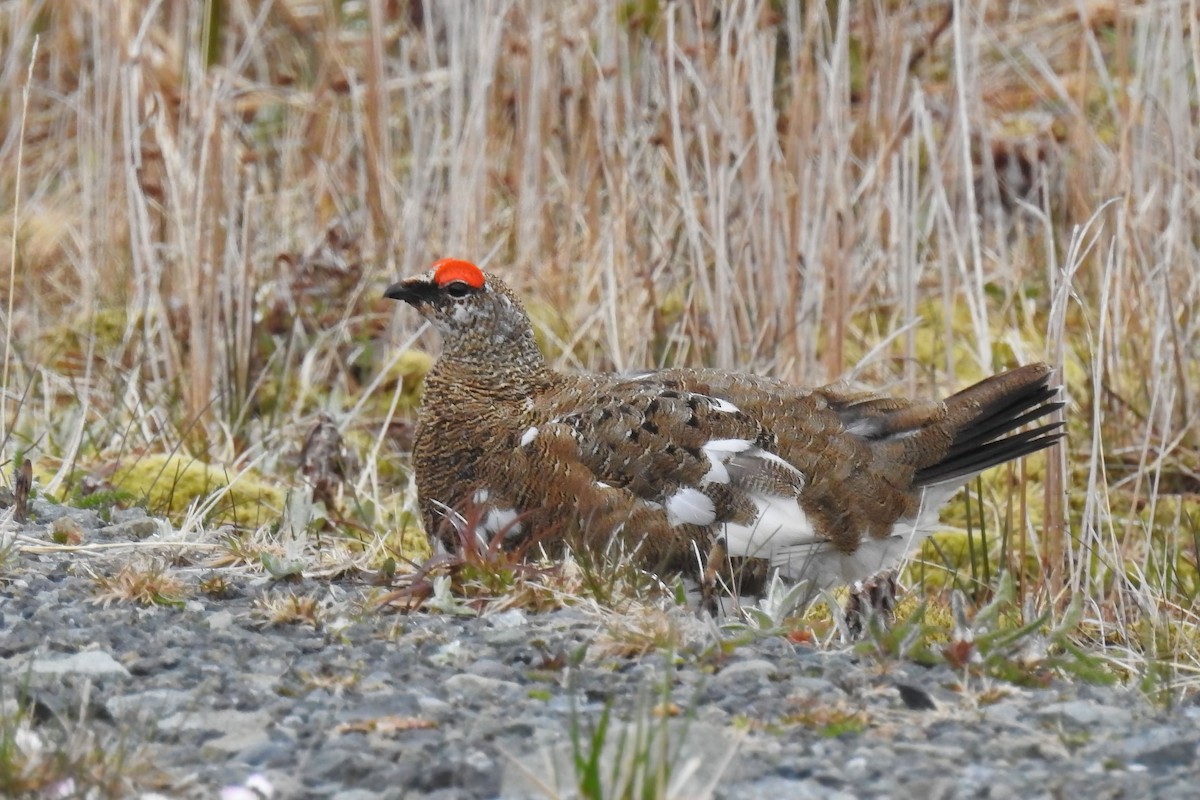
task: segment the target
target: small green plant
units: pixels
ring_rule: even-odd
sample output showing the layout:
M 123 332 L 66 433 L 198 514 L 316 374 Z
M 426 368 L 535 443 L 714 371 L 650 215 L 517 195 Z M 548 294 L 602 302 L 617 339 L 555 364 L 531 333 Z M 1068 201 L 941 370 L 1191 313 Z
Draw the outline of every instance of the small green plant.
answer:
M 869 720 L 866 713 L 860 710 L 852 710 L 835 705 L 830 707 L 813 700 L 809 700 L 801 704 L 799 708 L 784 715 L 778 723 L 782 726 L 801 726 L 811 729 L 824 738 L 834 738 L 862 733 L 868 728 Z
M 955 590 L 951 596 L 951 620 L 949 625 L 930 622 L 924 603 L 905 620 L 889 627 L 869 618 L 865 640 L 858 645 L 859 651 L 881 658 L 906 658 L 923 664 L 944 663 L 968 675 L 985 675 L 1021 685 L 1042 685 L 1055 675 L 1064 675 L 1099 684 L 1111 684 L 1116 678 L 1096 657 L 1088 653 L 1074 641 L 1082 618 L 1082 604 L 1078 597 L 1074 598 L 1060 621 L 1052 623 L 1050 610 L 1036 615 L 1029 603 L 1021 610 L 1017 605 L 1015 584 L 1009 572 L 1002 575 L 994 596 L 968 620 L 963 592 Z
M 103 488 L 85 494 L 81 491 L 72 492 L 69 502 L 72 506 L 82 509 L 95 509 L 104 521 L 111 522 L 113 510 L 127 508 L 135 504 L 136 498 L 132 493 L 118 489 L 108 488 Z
M 699 765 L 693 760 L 682 758 L 695 708 L 694 703 L 684 712 L 671 699 L 674 670 L 674 653 L 666 653 L 666 669 L 656 687 L 644 686 L 636 705 L 633 722 L 623 724 L 614 719 L 613 700 L 606 701 L 594 724 L 583 719 L 574 695 L 570 730 L 571 756 L 575 787 L 580 797 L 590 800 L 605 798 L 623 798 L 649 800 L 678 796 Z M 672 726 L 672 718 L 683 716 L 682 725 Z
M 795 629 L 794 622 L 805 610 L 813 595 L 811 583 L 804 581 L 789 585 L 775 572 L 765 593 L 754 606 L 741 606 L 741 618 L 731 618 L 720 625 L 721 635 L 730 642 L 739 643 L 774 636 L 791 636 Z
M 440 575 L 433 577 L 431 594 L 425 601 L 425 609 L 453 616 L 478 616 L 478 611 L 469 606 L 462 598 L 454 594 L 451 584 L 451 579 L 449 575 Z
M 301 578 L 306 562 L 304 558 L 281 556 L 263 550 L 260 554 L 260 560 L 264 570 L 276 581 L 287 581 Z
M 568 740 L 552 754 L 551 774 L 545 775 L 516 760 L 516 766 L 530 783 L 526 794 L 536 792 L 548 798 L 647 800 L 712 797 L 718 782 L 735 755 L 744 729 L 711 731 L 702 737 L 694 735 L 696 698 L 683 709 L 670 697 L 674 679 L 675 653 L 664 653 L 666 669 L 657 679 L 642 684 L 630 712 L 631 720 L 624 720 L 613 697 L 608 699 L 592 717 L 580 707 L 579 692 L 572 690 Z M 712 736 L 725 737 L 714 750 Z M 719 751 L 719 759 L 708 756 Z
M 559 607 L 580 594 L 579 568 L 571 557 L 548 564 L 533 557 L 534 540 L 525 540 L 516 548 L 508 549 L 503 546 L 504 531 L 488 540 L 475 533 L 482 521 L 481 510 L 476 508 L 463 515 L 448 509 L 459 524 L 449 530 L 456 540 L 454 551 L 436 554 L 399 579 L 399 588 L 381 600 L 380 605 L 398 605 L 411 609 L 421 607 L 452 614 L 478 614 L 487 609 L 521 608 L 528 610 L 546 610 Z
M 233 592 L 233 584 L 229 575 L 224 572 L 214 570 L 203 575 L 198 584 L 199 590 L 212 599 L 223 599 L 230 596 Z
M 586 521 L 579 521 L 564 535 L 566 553 L 577 566 L 580 578 L 580 595 L 591 599 L 605 607 L 618 608 L 630 602 L 643 603 L 658 598 L 675 596 L 674 601 L 677 605 L 686 605 L 686 599 L 681 584 L 669 585 L 639 558 L 638 546 L 632 546 L 620 537 L 607 538 L 601 546 L 588 536 Z

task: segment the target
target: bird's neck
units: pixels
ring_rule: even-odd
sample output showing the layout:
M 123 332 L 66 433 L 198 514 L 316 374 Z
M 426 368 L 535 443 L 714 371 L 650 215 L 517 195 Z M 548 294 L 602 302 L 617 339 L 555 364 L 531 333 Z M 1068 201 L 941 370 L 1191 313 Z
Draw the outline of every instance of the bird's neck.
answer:
M 428 389 L 435 391 L 443 390 L 470 394 L 458 400 L 478 399 L 488 403 L 510 399 L 514 401 L 522 400 L 543 390 L 555 382 L 555 374 L 547 366 L 541 353 L 534 347 L 530 353 L 517 349 L 499 356 L 494 353 L 465 352 L 455 349 L 444 351 L 427 379 Z

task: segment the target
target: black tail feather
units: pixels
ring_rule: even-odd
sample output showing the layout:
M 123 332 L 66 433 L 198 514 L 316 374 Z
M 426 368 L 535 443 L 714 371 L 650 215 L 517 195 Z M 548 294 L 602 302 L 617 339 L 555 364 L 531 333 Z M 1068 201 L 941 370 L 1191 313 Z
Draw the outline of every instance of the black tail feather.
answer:
M 916 486 L 925 486 L 966 478 L 986 469 L 1030 454 L 1051 446 L 1063 436 L 1062 422 L 1051 422 L 1021 433 L 1011 433 L 1024 425 L 1042 418 L 1061 409 L 1065 403 L 1054 399 L 1060 387 L 1049 385 L 1050 373 L 1047 368 L 1040 367 L 1046 371 L 1024 384 L 1009 388 L 986 381 L 948 398 L 946 403 L 951 413 L 951 420 L 960 415 L 951 446 L 938 462 L 918 470 L 914 477 Z M 989 380 L 1013 381 L 1021 379 L 1017 370 Z M 995 393 L 993 397 L 977 398 L 982 393 Z
M 1029 455 L 1051 446 L 1063 437 L 1062 422 L 1054 422 L 986 444 L 956 460 L 942 462 L 918 471 L 915 476 L 914 485 L 926 486 L 971 476 L 991 467 Z
M 975 432 L 968 438 L 956 439 L 946 458 L 955 459 L 1002 436 L 1007 433 L 1048 415 L 1062 408 L 1065 405 L 1061 401 L 1034 408 L 1014 417 L 994 424 L 985 430 Z

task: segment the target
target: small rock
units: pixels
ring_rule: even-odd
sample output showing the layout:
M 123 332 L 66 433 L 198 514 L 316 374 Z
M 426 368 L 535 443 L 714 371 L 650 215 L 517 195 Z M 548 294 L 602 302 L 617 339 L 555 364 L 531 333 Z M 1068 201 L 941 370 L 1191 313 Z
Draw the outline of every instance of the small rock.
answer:
M 744 661 L 738 661 L 728 664 L 714 677 L 714 684 L 749 683 L 765 680 L 777 671 L 777 666 L 772 662 L 761 659 L 749 659 Z
M 459 668 L 470 660 L 469 655 L 462 641 L 456 639 L 439 648 L 437 652 L 430 656 L 430 662 L 439 667 L 446 667 Z
M 261 715 L 264 719 L 263 723 L 257 727 L 253 726 L 240 727 L 229 731 L 223 735 L 205 742 L 202 747 L 202 751 L 206 756 L 215 757 L 227 756 L 262 747 L 270 741 L 266 725 L 269 718 L 265 715 Z
M 526 638 L 526 631 L 518 627 L 505 627 L 500 629 L 489 630 L 482 633 L 483 642 L 494 648 L 507 648 L 523 644 Z
M 722 796 L 739 800 L 754 798 L 791 798 L 795 800 L 852 800 L 853 796 L 842 792 L 832 791 L 827 787 L 812 779 L 796 780 L 772 776 L 754 782 L 733 793 L 728 793 Z
M 176 712 L 161 720 L 158 725 L 159 730 L 172 731 L 217 731 L 222 733 L 239 729 L 267 725 L 271 719 L 263 712 L 246 712 L 227 709 L 207 712 L 195 711 Z
M 472 749 L 465 755 L 464 762 L 470 767 L 480 772 L 489 772 L 495 768 L 495 762 L 488 754 L 478 749 Z
M 523 627 L 527 625 L 528 619 L 525 613 L 519 609 L 511 609 L 488 617 L 488 620 L 495 629 Z
M 222 610 L 213 613 L 207 617 L 206 622 L 210 630 L 217 631 L 223 630 L 232 626 L 234 622 L 234 617 L 232 613 L 226 610 Z
M 136 717 L 140 714 L 152 717 L 166 716 L 190 705 L 194 702 L 191 693 L 185 690 L 167 689 L 152 689 L 146 691 L 109 697 L 105 701 L 105 707 L 114 718 Z
M 790 680 L 791 695 L 797 697 L 817 696 L 840 691 L 832 682 L 821 678 L 798 676 Z
M 895 684 L 904 705 L 911 710 L 936 710 L 937 706 L 930 694 L 922 688 L 911 684 L 899 683 Z
M 1018 698 L 1013 698 L 1000 701 L 983 707 L 982 716 L 985 721 L 1009 727 L 1026 727 L 1027 710 L 1024 701 Z
M 1127 727 L 1132 721 L 1132 714 L 1128 709 L 1079 700 L 1049 704 L 1036 712 L 1040 718 L 1077 729 L 1087 730 L 1099 726 L 1117 729 Z
M 1125 760 L 1129 763 L 1142 765 L 1149 768 L 1160 769 L 1195 764 L 1200 758 L 1200 744 L 1195 733 L 1191 735 L 1181 735 L 1178 729 L 1167 727 L 1161 727 L 1136 735 L 1123 742 L 1120 749 Z
M 113 509 L 111 516 L 113 524 L 119 524 L 135 520 L 143 519 L 148 516 L 146 510 L 140 507 L 133 507 L 122 509 Z
M 30 502 L 34 519 L 41 523 L 51 523 L 63 517 L 70 517 L 85 529 L 96 529 L 102 527 L 102 521 L 97 511 L 93 509 L 77 509 L 49 502 L 41 498 L 37 498 Z
M 894 753 L 903 757 L 916 757 L 931 763 L 942 762 L 953 763 L 962 759 L 963 750 L 961 747 L 936 745 L 917 742 L 896 742 L 893 746 Z
M 144 540 L 159 533 L 168 523 L 144 517 L 129 520 L 119 523 L 109 525 L 101 529 L 100 534 L 110 539 L 126 541 Z
M 803 659 L 805 654 L 810 648 L 806 646 L 793 644 L 786 638 L 779 636 L 772 636 L 756 642 L 753 649 L 763 657 L 776 660 L 780 667 L 786 664 L 790 664 Z
M 338 790 L 337 795 L 338 800 L 379 800 L 380 795 L 375 792 L 367 790 L 354 788 Z
M 474 697 L 493 696 L 520 689 L 519 683 L 467 673 L 460 673 L 447 678 L 443 684 L 446 690 L 451 696 Z
M 842 768 L 850 779 L 860 779 L 868 774 L 870 765 L 867 759 L 862 756 L 857 756 L 847 760 L 843 763 Z
M 1044 734 L 1040 735 L 1013 733 L 1006 733 L 1005 735 L 995 737 L 992 745 L 1000 756 L 1011 761 L 1020 761 L 1028 759 L 1034 759 L 1046 761 L 1054 761 L 1069 758 L 1070 752 L 1057 737 L 1049 737 Z
M 502 680 L 509 680 L 514 676 L 515 672 L 514 668 L 497 660 L 488 658 L 483 658 L 474 662 L 467 667 L 467 672 L 474 675 Z
M 127 668 L 118 662 L 108 652 L 97 650 L 77 653 L 63 657 L 34 659 L 29 669 L 35 675 L 49 676 L 62 675 L 76 675 L 96 678 L 101 677 L 131 677 Z
M 417 706 L 422 715 L 433 716 L 447 713 L 451 711 L 453 707 L 448 703 L 438 698 L 427 695 L 422 695 L 417 698 Z
M 905 789 L 909 797 L 929 798 L 931 800 L 938 800 L 956 797 L 954 783 L 950 778 L 943 775 L 920 778 L 906 782 Z

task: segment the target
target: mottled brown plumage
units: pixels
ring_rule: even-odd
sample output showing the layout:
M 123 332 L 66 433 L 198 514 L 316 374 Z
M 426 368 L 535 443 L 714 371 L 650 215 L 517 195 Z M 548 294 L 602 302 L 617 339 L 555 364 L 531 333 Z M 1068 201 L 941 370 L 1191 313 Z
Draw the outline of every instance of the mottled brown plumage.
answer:
M 764 377 L 710 370 L 671 369 L 638 375 L 564 374 L 547 368 L 519 299 L 500 280 L 465 262 L 444 258 L 428 273 L 391 285 L 385 295 L 411 304 L 441 332 L 444 351 L 426 380 L 413 456 L 424 524 L 452 547 L 473 518 L 475 535 L 515 545 L 533 535 L 552 543 L 570 530 L 601 546 L 617 538 L 651 568 L 696 570 L 719 539 L 731 557 L 765 559 L 789 580 L 809 579 L 816 588 L 848 583 L 892 566 L 936 525 L 938 508 L 978 471 L 1047 447 L 1059 438 L 1059 423 L 1045 424 L 1023 433 L 1013 431 L 1060 408 L 1047 365 L 1034 363 L 987 379 L 940 402 L 921 402 L 842 392 L 832 387 L 806 390 Z

